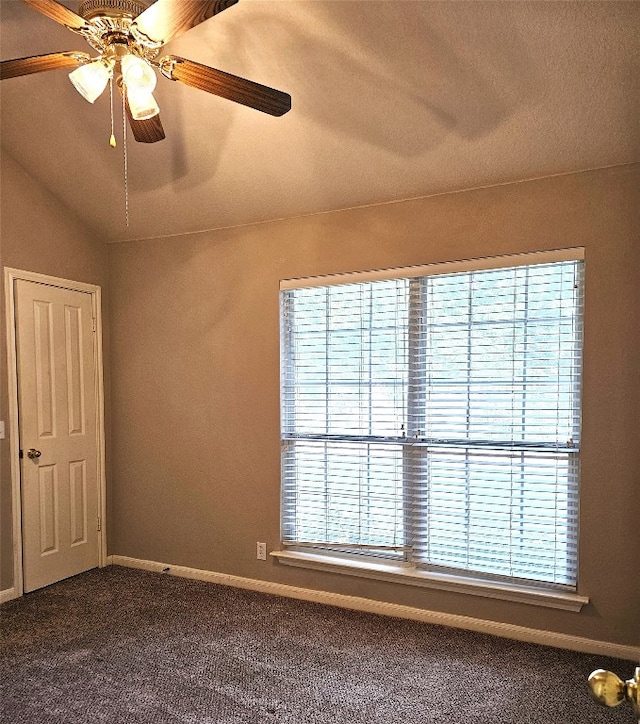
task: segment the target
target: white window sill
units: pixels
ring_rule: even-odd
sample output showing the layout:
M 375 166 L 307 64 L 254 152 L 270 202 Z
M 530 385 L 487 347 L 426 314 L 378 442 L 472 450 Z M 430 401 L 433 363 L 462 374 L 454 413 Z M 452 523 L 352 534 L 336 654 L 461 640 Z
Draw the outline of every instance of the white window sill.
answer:
M 577 612 L 590 600 L 586 597 L 563 591 L 550 591 L 531 586 L 504 583 L 480 579 L 471 579 L 461 576 L 418 570 L 395 563 L 364 561 L 342 558 L 328 554 L 321 554 L 286 550 L 272 551 L 270 555 L 284 565 L 348 575 L 409 585 L 461 593 Z

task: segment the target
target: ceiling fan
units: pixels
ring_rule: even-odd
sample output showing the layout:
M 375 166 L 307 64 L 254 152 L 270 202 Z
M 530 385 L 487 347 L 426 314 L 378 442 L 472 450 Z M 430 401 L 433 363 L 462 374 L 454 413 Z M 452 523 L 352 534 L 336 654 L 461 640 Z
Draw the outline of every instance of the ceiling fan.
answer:
M 114 77 L 123 95 L 125 110 L 136 141 L 151 143 L 162 140 L 165 136 L 153 92 L 156 84 L 156 69 L 165 77 L 275 116 L 281 116 L 291 109 L 291 97 L 286 93 L 175 55 L 158 56 L 163 45 L 211 17 L 236 4 L 239 0 L 157 0 L 151 4 L 148 0 L 82 0 L 77 14 L 55 0 L 22 0 L 44 15 L 82 36 L 98 54 L 95 58 L 82 51 L 61 52 L 0 61 L 0 80 L 62 68 L 74 68 L 69 77 L 76 88 L 89 102 L 94 102 Z

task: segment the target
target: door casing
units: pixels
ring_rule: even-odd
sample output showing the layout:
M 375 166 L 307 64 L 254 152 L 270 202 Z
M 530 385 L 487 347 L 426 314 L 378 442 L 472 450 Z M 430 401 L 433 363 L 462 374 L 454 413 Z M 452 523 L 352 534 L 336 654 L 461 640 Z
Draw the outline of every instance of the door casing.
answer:
M 94 337 L 94 356 L 96 368 L 94 372 L 94 381 L 96 396 L 96 427 L 98 458 L 98 504 L 101 521 L 101 529 L 99 533 L 99 567 L 107 566 L 105 443 L 104 416 L 104 394 L 102 340 L 101 291 L 99 286 L 54 277 L 33 272 L 9 268 L 5 268 L 4 274 L 7 330 L 7 361 L 9 384 L 9 406 L 8 425 L 10 436 L 10 460 L 12 507 L 13 571 L 13 597 L 22 596 L 24 591 L 22 544 L 21 468 L 20 462 L 19 417 L 16 340 L 15 295 L 14 282 L 19 279 L 77 291 L 90 293 L 92 302 L 92 310 L 96 326 L 96 333 Z

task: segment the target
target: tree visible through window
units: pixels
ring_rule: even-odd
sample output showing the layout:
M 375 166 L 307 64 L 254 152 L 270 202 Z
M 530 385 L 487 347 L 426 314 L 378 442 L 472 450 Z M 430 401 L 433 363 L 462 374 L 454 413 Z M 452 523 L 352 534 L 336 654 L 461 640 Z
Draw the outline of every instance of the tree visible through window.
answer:
M 341 283 L 340 277 L 292 285 L 282 291 L 282 499 L 283 543 L 402 559 L 419 568 L 575 587 L 577 574 L 578 479 L 582 329 L 582 261 L 578 258 L 541 263 L 499 262 L 501 266 L 449 272 L 447 265 L 421 268 L 405 278 L 399 270 Z

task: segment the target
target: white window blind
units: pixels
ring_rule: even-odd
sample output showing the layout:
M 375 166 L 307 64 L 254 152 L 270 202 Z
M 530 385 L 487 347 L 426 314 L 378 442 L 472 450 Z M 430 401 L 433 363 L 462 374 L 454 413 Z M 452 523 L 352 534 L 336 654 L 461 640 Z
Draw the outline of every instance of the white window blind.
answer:
M 397 270 L 360 281 L 351 275 L 347 282 L 284 288 L 282 296 L 282 519 L 284 543 L 395 557 L 417 567 L 572 587 L 577 583 L 577 554 L 583 266 L 579 253 L 561 254 L 561 261 L 500 260 L 494 269 L 484 261 L 458 272 L 445 265 L 410 270 L 417 275 L 405 278 Z

